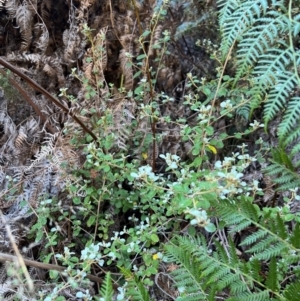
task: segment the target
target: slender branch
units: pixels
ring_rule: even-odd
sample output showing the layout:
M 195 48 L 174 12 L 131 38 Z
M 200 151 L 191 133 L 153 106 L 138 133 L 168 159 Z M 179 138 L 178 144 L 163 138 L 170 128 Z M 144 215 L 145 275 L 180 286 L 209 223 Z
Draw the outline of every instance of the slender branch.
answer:
M 33 89 L 43 94 L 44 95 L 57 106 L 60 108 L 70 116 L 79 124 L 86 133 L 90 134 L 95 141 L 97 141 L 97 138 L 95 134 L 90 130 L 87 127 L 74 113 L 69 111 L 70 110 L 60 103 L 60 101 L 53 96 L 46 90 L 33 80 L 29 77 L 23 73 L 17 68 L 11 64 L 6 61 L 5 59 L 1 58 L 0 59 L 0 64 L 7 68 L 27 82 Z
M 62 273 L 63 272 L 67 269 L 67 267 L 59 266 L 60 265 L 49 264 L 23 258 L 23 263 L 24 261 L 25 265 L 30 266 L 37 268 L 49 270 L 55 270 Z M 0 262 L 7 262 L 5 261 L 14 262 L 18 262 L 18 260 L 17 256 L 12 255 L 3 253 L 0 253 Z M 103 281 L 103 279 L 93 275 L 89 274 L 86 277 L 90 280 L 95 282 L 102 283 Z
M 20 253 L 20 252 L 11 231 L 10 225 L 7 223 L 6 222 L 5 218 L 2 212 L 2 210 L 0 210 L 0 214 L 2 222 L 5 226 L 6 232 L 16 256 L 12 256 L 16 259 L 14 261 L 18 263 L 19 264 L 24 275 L 26 279 L 28 287 L 28 289 L 32 292 L 34 291 L 34 287 L 33 282 L 30 277 L 29 273 L 24 262 L 24 260 Z

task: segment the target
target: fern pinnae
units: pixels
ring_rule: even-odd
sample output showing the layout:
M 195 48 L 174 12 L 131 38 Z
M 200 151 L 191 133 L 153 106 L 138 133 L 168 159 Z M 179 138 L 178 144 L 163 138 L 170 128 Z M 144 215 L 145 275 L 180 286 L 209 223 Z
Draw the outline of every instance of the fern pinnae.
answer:
M 284 139 L 287 135 L 289 133 L 293 130 L 299 119 L 300 113 L 300 97 L 294 97 L 289 100 L 289 101 L 287 109 L 284 115 L 283 119 L 279 125 L 278 130 L 279 139 L 284 142 Z M 299 137 L 295 137 L 294 140 L 298 138 Z
M 188 252 L 184 248 L 185 241 L 183 240 L 180 247 L 172 243 L 165 246 L 166 254 L 167 261 L 179 263 L 180 265 L 179 269 L 172 272 L 172 277 L 175 282 L 177 287 L 181 287 L 185 290 L 185 294 L 193 293 L 198 291 L 198 300 L 206 300 L 206 294 L 202 287 L 201 280 L 201 273 L 200 269 L 195 269 L 195 265 L 193 263 L 193 257 L 190 257 Z
M 243 38 L 239 44 L 237 54 L 238 66 L 236 74 L 235 81 L 239 79 L 249 70 L 249 66 L 255 66 L 260 57 L 265 51 L 265 50 L 270 48 L 270 47 L 278 36 L 278 23 L 284 22 L 280 19 L 283 15 L 275 11 L 271 11 L 267 13 L 266 17 L 260 19 L 260 23 L 252 28 L 244 34 Z
M 277 264 L 276 257 L 272 257 L 270 260 L 269 265 L 269 269 L 265 283 L 268 288 L 273 291 L 278 291 L 279 286 L 278 279 L 277 268 Z
M 225 24 L 230 15 L 237 9 L 240 4 L 240 1 L 234 0 L 218 0 L 217 3 L 220 10 L 219 13 L 219 23 L 222 29 L 223 24 Z
M 265 103 L 264 121 L 267 123 L 274 118 L 277 113 L 285 108 L 288 102 L 290 93 L 297 87 L 298 83 L 297 75 L 294 73 L 288 71 L 284 71 L 280 70 L 280 76 L 275 84 L 271 89 L 268 95 L 268 99 L 266 105 Z
M 288 239 L 289 235 L 288 231 L 287 230 L 286 226 L 283 219 L 281 217 L 279 213 L 278 212 L 275 219 L 275 223 L 271 222 L 270 223 L 270 227 L 274 233 L 278 233 L 277 234 L 280 238 L 284 240 Z
M 227 299 L 227 301 L 242 301 L 240 300 L 247 301 L 268 301 L 270 300 L 269 291 L 265 290 L 264 291 L 247 293 L 243 293 L 238 295 L 238 296 Z M 285 300 L 281 298 L 279 299 L 276 300 Z
M 258 231 L 253 233 L 253 234 L 247 236 L 240 244 L 240 246 L 245 246 L 250 245 L 261 239 L 264 239 L 267 235 L 267 234 L 263 229 L 259 229 Z
M 32 18 L 33 18 L 31 11 L 29 10 L 27 5 L 21 5 L 17 8 L 16 13 L 16 19 L 17 23 L 20 28 L 21 36 L 22 36 L 21 51 L 26 51 L 28 48 L 32 38 L 31 27 Z
M 113 288 L 111 277 L 111 275 L 108 271 L 108 273 L 106 273 L 103 284 L 102 284 L 100 289 L 101 297 L 103 301 L 111 301 L 113 296 L 114 291 Z
M 266 14 L 267 8 L 268 10 L 269 5 L 268 1 L 264 0 L 260 0 L 256 1 L 246 1 L 241 5 L 236 8 L 233 13 L 224 20 L 224 23 L 220 24 L 221 27 L 225 26 L 223 31 L 221 49 L 223 58 L 226 57 L 229 51 L 235 40 L 241 37 L 248 28 L 253 25 L 256 20 L 262 16 L 260 15 Z M 272 5 L 277 6 L 278 1 L 272 0 Z
M 265 246 L 266 249 L 263 249 L 259 252 L 254 255 L 255 257 L 256 258 L 260 260 L 268 260 L 273 257 L 280 256 L 281 254 L 285 254 L 288 252 L 288 248 L 283 244 L 280 242 L 275 243 L 274 241 L 270 244 Z M 248 251 L 250 252 L 255 252 L 255 249 L 253 248 Z
M 254 77 L 254 82 L 253 87 L 250 94 L 253 95 L 252 99 L 252 103 L 256 101 L 261 104 L 261 99 L 268 91 L 279 79 L 277 74 L 281 74 L 281 71 L 285 71 L 292 62 L 293 56 L 291 50 L 283 45 L 282 48 L 284 49 L 278 49 L 271 48 L 266 51 L 265 54 L 261 55 L 252 73 Z
M 271 165 L 270 165 L 264 169 L 265 173 L 270 176 L 273 176 L 273 182 L 279 185 L 280 186 L 276 189 L 279 191 L 284 191 L 289 189 L 293 189 L 296 187 L 300 186 L 300 176 L 295 172 L 291 170 L 282 164 L 275 161 L 271 160 Z
M 269 295 L 271 292 L 278 296 L 279 294 L 268 289 L 261 281 L 261 277 L 257 278 L 259 265 L 250 265 L 249 263 L 247 268 L 241 268 L 241 264 L 239 260 L 235 264 L 228 259 L 226 263 L 217 255 L 224 252 L 220 250 L 211 254 L 206 250 L 205 245 L 197 245 L 201 240 L 190 239 L 183 237 L 177 237 L 177 241 L 174 241 L 175 244 L 170 244 L 166 246 L 168 258 L 177 262 L 180 267 L 181 268 L 176 270 L 176 277 L 173 278 L 177 286 L 188 290 L 189 287 L 183 286 L 187 283 L 194 288 L 200 284 L 205 293 L 212 283 L 216 285 L 216 292 L 223 291 L 226 287 L 230 289 L 231 294 L 235 294 L 240 297 L 255 287 L 258 292 L 260 287 L 264 296 Z M 201 283 L 189 280 L 182 283 L 184 285 L 180 286 L 180 279 L 185 279 L 185 277 L 190 277 L 182 266 L 180 258 L 178 256 L 183 250 L 184 248 L 185 257 L 189 257 L 193 265 L 197 266 L 197 270 L 201 270 Z M 253 274 L 251 270 L 252 266 L 255 270 Z M 234 298 L 230 298 L 227 300 L 239 300 Z M 224 247 L 218 245 L 216 249 Z M 252 294 L 247 293 L 247 297 Z M 174 275 L 173 271 L 170 275 Z M 198 300 L 203 300 L 199 298 Z
M 292 301 L 296 300 L 300 300 L 300 282 L 297 283 L 295 282 L 289 285 L 288 285 L 283 294 L 283 295 L 285 298 L 285 300 Z
M 299 249 L 300 249 L 300 224 L 298 223 L 296 223 L 292 232 L 290 236 L 290 241 L 294 248 Z

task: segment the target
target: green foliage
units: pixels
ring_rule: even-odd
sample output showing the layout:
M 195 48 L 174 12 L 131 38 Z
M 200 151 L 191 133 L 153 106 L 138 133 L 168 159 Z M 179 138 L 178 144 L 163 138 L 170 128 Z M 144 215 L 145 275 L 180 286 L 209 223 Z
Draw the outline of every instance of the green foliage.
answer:
M 126 297 L 133 301 L 150 301 L 150 297 L 147 289 L 139 279 L 139 278 L 128 270 L 124 268 L 120 267 L 121 272 L 124 276 L 127 283 Z
M 220 64 L 217 70 L 217 78 L 210 81 L 188 73 L 185 87 L 189 92 L 182 101 L 182 105 L 190 114 L 177 119 L 161 114 L 161 108 L 173 105 L 174 100 L 169 96 L 155 91 L 159 70 L 164 68 L 163 58 L 168 53 L 166 44 L 170 38 L 169 31 L 159 40 L 158 22 L 167 12 L 168 1 L 160 1 L 149 28 L 140 33 L 140 55 L 133 59 L 133 53 L 127 52 L 119 89 L 105 83 L 98 75 L 106 69 L 91 72 L 89 79 L 73 70 L 73 76 L 82 83 L 86 99 L 101 103 L 100 113 L 94 108 L 83 108 L 82 116 L 91 120 L 90 124 L 98 135 L 97 143 L 66 125 L 65 134 L 71 134 L 73 143 L 85 160 L 73 173 L 66 190 L 72 206 L 58 210 L 59 206 L 55 200 L 46 200 L 37 211 L 38 219 L 32 230 L 38 242 L 48 235 L 46 249 L 54 246 L 63 239 L 58 227 L 53 227 L 47 234 L 47 224 L 57 217 L 59 222 L 72 224 L 73 240 L 63 254 L 57 253 L 56 258 L 70 270 L 67 285 L 76 287 L 77 269 L 88 272 L 93 268 L 112 269 L 118 266 L 122 273 L 120 296 L 129 300 L 150 300 L 148 290 L 159 271 L 161 259 L 179 265 L 171 274 L 180 295 L 178 301 L 215 300 L 225 293 L 228 300 L 291 300 L 299 288 L 300 274 L 299 264 L 300 256 L 300 217 L 289 209 L 289 199 L 282 208 L 262 208 L 257 204 L 262 191 L 257 180 L 245 181 L 245 170 L 257 159 L 249 155 L 246 144 L 239 145 L 226 153 L 224 146 L 228 139 L 238 140 L 264 126 L 255 120 L 248 125 L 254 110 L 264 104 L 265 128 L 281 112 L 283 117 L 278 129 L 279 146 L 273 149 L 271 164 L 263 171 L 273 178 L 280 190 L 291 190 L 295 199 L 300 180 L 293 158 L 300 150 L 297 140 L 300 134 L 300 127 L 296 126 L 300 114 L 299 98 L 295 93 L 300 82 L 297 68 L 300 58 L 293 44 L 300 30 L 299 19 L 291 5 L 287 8 L 284 1 L 232 1 L 219 0 L 218 4 L 220 9 L 219 20 L 222 37 L 220 52 L 215 51 L 212 55 Z M 164 129 L 157 130 L 157 122 L 170 126 L 177 140 L 174 145 L 185 146 L 180 158 L 176 149 L 169 152 L 158 144 L 164 140 Z M 98 52 L 94 49 L 91 31 L 86 25 L 83 31 L 92 45 L 89 63 L 105 62 L 104 47 Z M 111 274 L 107 273 L 99 292 L 102 300 L 111 300 L 113 293 Z M 180 35 L 205 20 L 204 16 L 199 19 L 184 23 L 177 28 Z M 131 105 L 135 107 L 135 116 L 128 121 L 124 116 Z M 136 68 L 132 76 L 138 83 L 130 88 L 129 75 L 124 73 Z M 236 68 L 234 75 L 225 75 L 229 60 Z M 150 67 L 149 63 L 155 55 L 145 48 L 158 51 L 157 64 Z M 77 100 L 62 90 L 62 95 L 72 102 Z M 115 94 L 118 100 L 115 112 L 111 107 Z M 81 257 L 75 255 L 79 240 L 81 245 Z M 227 233 L 226 239 L 214 239 L 222 232 Z M 214 126 L 221 120 L 225 122 L 222 130 Z M 239 234 L 242 238 L 238 246 L 233 240 Z M 183 226 L 189 236 L 181 237 Z M 122 115 L 114 120 L 118 108 Z M 207 235 L 195 236 L 199 230 Z M 105 34 L 100 39 L 105 46 Z M 292 143 L 291 154 L 286 150 Z M 245 257 L 240 258 L 238 247 Z M 159 168 L 150 160 L 159 162 Z M 263 158 L 259 149 L 257 157 Z M 145 127 L 138 128 L 145 120 Z M 231 122 L 226 130 L 226 121 Z M 171 138 L 166 146 L 173 143 Z M 37 232 L 44 227 L 44 232 Z
M 257 227 L 257 231 L 249 235 L 240 243 L 240 247 L 244 247 L 251 260 L 244 262 L 238 257 L 235 246 L 229 237 L 227 246 L 215 240 L 215 252 L 208 247 L 206 239 L 202 236 L 194 238 L 182 237 L 178 236 L 165 246 L 166 252 L 166 261 L 175 263 L 180 266 L 171 273 L 178 289 L 181 293 L 179 300 L 215 300 L 215 294 L 222 291 L 226 288 L 230 290 L 230 296 L 227 300 L 268 300 L 271 295 L 277 300 L 295 300 L 288 297 L 300 279 L 299 273 L 294 274 L 292 266 L 297 266 L 300 258 L 300 251 L 298 242 L 300 238 L 299 233 L 299 222 L 294 230 L 290 230 L 287 224 L 279 214 L 272 215 L 259 209 L 257 205 L 252 204 L 251 199 L 241 198 L 238 203 L 225 200 L 221 203 L 216 203 L 216 215 L 230 228 L 231 237 L 244 230 L 251 225 Z M 293 276 L 292 285 L 288 285 L 281 280 Z M 263 276 L 267 265 L 267 276 Z
M 272 157 L 271 164 L 265 168 L 265 173 L 273 178 L 273 182 L 278 185 L 278 189 L 283 191 L 296 188 L 300 186 L 300 179 L 299 175 L 296 171 L 293 163 L 291 158 L 283 148 L 279 146 L 277 149 L 272 150 Z
M 103 299 L 99 299 L 102 301 L 111 301 L 112 299 L 113 293 L 113 289 L 111 277 L 111 275 L 108 271 L 108 273 L 106 273 L 103 284 L 101 285 L 100 292 L 101 295 L 99 296 Z
M 235 59 L 236 70 L 233 88 L 239 90 L 239 81 L 248 81 L 250 86 L 249 92 L 251 112 L 264 104 L 264 116 L 265 128 L 277 116 L 282 114 L 282 119 L 278 127 L 277 131 L 282 149 L 278 150 L 281 154 L 285 152 L 296 156 L 300 149 L 298 139 L 300 135 L 299 122 L 299 97 L 297 91 L 300 85 L 299 71 L 300 55 L 295 47 L 300 28 L 299 21 L 300 15 L 296 4 L 292 0 L 288 4 L 284 1 L 268 1 L 264 0 L 250 1 L 241 1 L 240 5 L 235 1 L 225 1 L 219 0 L 218 4 L 220 8 L 219 23 L 222 33 L 221 49 L 223 61 L 230 55 Z M 278 183 L 281 190 L 298 187 L 297 175 L 291 168 L 292 164 L 286 165 L 286 162 L 280 162 L 275 158 L 266 170 L 269 175 L 280 175 L 280 179 L 276 178 L 274 183 Z M 237 52 L 233 55 L 232 48 L 235 44 Z M 245 115 L 244 110 L 241 115 Z

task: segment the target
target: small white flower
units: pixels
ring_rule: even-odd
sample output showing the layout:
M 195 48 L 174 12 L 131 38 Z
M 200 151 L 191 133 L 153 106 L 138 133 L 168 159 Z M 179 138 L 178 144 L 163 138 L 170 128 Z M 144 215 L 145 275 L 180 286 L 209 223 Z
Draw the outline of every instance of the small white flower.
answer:
M 171 169 L 175 169 L 178 168 L 178 163 L 180 159 L 180 157 L 174 154 L 167 153 L 166 155 L 162 154 L 159 157 L 163 159 L 165 159 L 165 160 L 167 164 Z
M 231 101 L 229 99 L 224 101 L 219 105 L 224 109 L 228 109 L 229 111 L 232 107 Z
M 219 160 L 214 163 L 216 164 L 214 164 L 216 169 L 220 169 L 224 166 L 222 166 L 222 162 Z
M 263 128 L 264 126 L 264 124 L 260 124 L 257 120 L 254 120 L 252 124 L 251 122 L 250 125 L 253 129 L 254 130 L 255 130 L 261 127 Z
M 139 168 L 138 173 L 132 172 L 131 175 L 134 178 L 141 179 L 145 179 L 149 178 L 150 180 L 154 182 L 155 181 L 160 177 L 156 176 L 155 175 L 152 171 L 152 167 L 151 167 L 148 165 L 140 167 Z

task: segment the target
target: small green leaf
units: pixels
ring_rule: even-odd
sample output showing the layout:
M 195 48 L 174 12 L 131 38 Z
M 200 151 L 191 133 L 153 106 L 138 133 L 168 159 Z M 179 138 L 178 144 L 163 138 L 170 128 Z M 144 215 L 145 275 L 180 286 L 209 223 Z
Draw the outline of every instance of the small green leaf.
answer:
M 81 203 L 81 199 L 79 197 L 75 197 L 73 198 L 73 202 L 75 205 L 79 205 Z
M 87 222 L 87 226 L 89 227 L 95 224 L 96 216 L 95 215 L 91 215 L 88 220 Z
M 54 270 L 50 270 L 49 273 L 50 278 L 52 279 L 56 279 L 58 277 L 59 273 L 58 271 Z
M 151 31 L 147 30 L 145 30 L 141 36 L 144 37 L 146 37 L 151 34 Z
M 215 232 L 216 230 L 216 228 L 214 224 L 213 223 L 209 223 L 206 227 L 205 225 L 205 230 L 209 232 Z
M 203 93 L 207 96 L 209 96 L 211 94 L 211 90 L 207 87 L 204 87 L 203 89 Z
M 189 226 L 187 230 L 189 235 L 191 236 L 195 236 L 196 235 L 196 231 L 195 227 L 191 226 Z
M 287 214 L 284 216 L 284 220 L 290 222 L 288 221 L 292 221 L 295 217 L 295 215 L 293 214 Z
M 158 235 L 154 234 L 151 234 L 151 238 L 152 242 L 156 243 L 159 242 L 159 238 Z
M 145 58 L 146 58 L 146 54 L 142 54 L 138 56 L 137 57 L 136 59 L 138 60 L 141 60 Z

